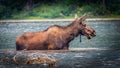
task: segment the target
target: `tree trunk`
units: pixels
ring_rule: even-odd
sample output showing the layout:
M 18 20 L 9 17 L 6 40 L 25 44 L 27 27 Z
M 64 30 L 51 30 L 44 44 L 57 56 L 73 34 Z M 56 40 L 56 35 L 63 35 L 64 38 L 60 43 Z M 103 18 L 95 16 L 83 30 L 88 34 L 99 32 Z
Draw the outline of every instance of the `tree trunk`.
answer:
M 105 6 L 105 0 L 102 0 L 102 4 L 105 8 L 106 4 Z
M 28 0 L 25 6 L 25 10 L 28 10 L 32 8 L 34 4 L 33 0 Z

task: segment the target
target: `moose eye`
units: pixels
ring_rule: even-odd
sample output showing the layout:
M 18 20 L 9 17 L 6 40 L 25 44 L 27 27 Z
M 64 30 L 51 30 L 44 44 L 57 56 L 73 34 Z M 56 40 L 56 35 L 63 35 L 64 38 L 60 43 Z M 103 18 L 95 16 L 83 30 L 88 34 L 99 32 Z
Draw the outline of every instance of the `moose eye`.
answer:
M 83 24 L 84 27 L 86 27 L 86 24 Z
M 82 25 L 85 26 L 86 26 L 86 24 Z
M 90 30 L 86 30 L 89 31 L 90 33 Z

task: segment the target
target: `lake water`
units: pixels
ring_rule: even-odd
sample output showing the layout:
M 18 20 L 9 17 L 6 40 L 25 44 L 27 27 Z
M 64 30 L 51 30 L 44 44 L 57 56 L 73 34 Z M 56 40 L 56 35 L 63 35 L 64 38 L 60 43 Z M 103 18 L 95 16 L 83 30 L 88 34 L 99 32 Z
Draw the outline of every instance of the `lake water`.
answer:
M 119 44 L 120 46 L 120 21 L 87 21 L 87 24 L 94 28 L 96 30 L 97 36 L 91 39 L 92 40 L 85 39 L 87 38 L 83 36 L 82 38 L 82 42 L 80 44 L 79 39 L 79 37 L 75 38 L 70 44 L 70 48 L 120 48 Z M 49 26 L 54 25 L 58 25 L 65 26 L 71 23 L 72 22 L 53 22 L 49 21 L 51 22 L 43 22 L 27 23 L 29 22 L 25 23 L 22 22 L 18 23 L 14 23 L 4 22 L 0 23 L 0 49 L 13 48 L 15 48 L 15 41 L 16 37 L 24 33 L 25 32 L 31 32 L 42 31 L 48 28 Z
M 87 25 L 88 25 L 92 27 L 96 30 L 97 36 L 95 37 L 90 40 L 86 39 L 87 38 L 83 36 L 82 38 L 82 42 L 79 42 L 79 37 L 75 38 L 70 44 L 70 49 L 72 49 L 76 48 L 80 51 L 69 52 L 63 53 L 49 53 L 49 54 L 54 56 L 57 59 L 58 65 L 56 68 L 119 68 L 120 66 L 120 31 L 120 20 L 112 20 L 106 21 L 100 20 L 102 21 L 86 21 Z M 0 57 L 1 58 L 5 52 L 10 51 L 12 49 L 15 51 L 15 41 L 16 37 L 25 32 L 31 32 L 42 31 L 48 28 L 49 26 L 54 25 L 58 25 L 65 26 L 71 23 L 70 21 L 58 22 L 54 22 L 48 21 L 46 22 L 30 22 L 24 23 L 22 22 L 18 23 L 12 22 L 14 23 L 6 22 L 0 22 Z M 37 67 L 35 68 L 41 68 L 38 65 L 22 65 L 18 67 L 21 68 L 28 68 L 26 67 L 33 68 L 35 66 Z M 7 64 L 3 63 L 0 62 L 0 68 L 6 68 L 10 66 L 12 64 Z M 17 67 L 13 63 L 11 67 L 12 68 Z M 2 52 L 3 49 L 10 49 L 10 50 L 4 51 Z M 79 50 L 79 48 L 83 48 L 83 50 Z

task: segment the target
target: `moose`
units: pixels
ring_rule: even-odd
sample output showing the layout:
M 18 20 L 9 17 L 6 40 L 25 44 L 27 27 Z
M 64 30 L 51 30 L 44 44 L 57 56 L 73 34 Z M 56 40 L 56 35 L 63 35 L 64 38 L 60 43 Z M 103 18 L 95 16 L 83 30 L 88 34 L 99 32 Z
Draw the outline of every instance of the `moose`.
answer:
M 69 48 L 69 43 L 76 37 L 80 35 L 84 35 L 85 36 L 89 39 L 91 39 L 91 38 L 96 36 L 96 33 L 94 29 L 87 25 L 86 26 L 85 20 L 87 16 L 87 14 L 84 14 L 80 19 L 76 16 L 74 21 L 70 24 L 66 26 L 62 26 L 56 25 L 51 26 L 45 30 L 44 31 L 36 32 L 27 32 L 18 37 L 17 36 L 16 43 L 16 50 L 63 50 L 61 49 L 65 50 L 68 50 Z

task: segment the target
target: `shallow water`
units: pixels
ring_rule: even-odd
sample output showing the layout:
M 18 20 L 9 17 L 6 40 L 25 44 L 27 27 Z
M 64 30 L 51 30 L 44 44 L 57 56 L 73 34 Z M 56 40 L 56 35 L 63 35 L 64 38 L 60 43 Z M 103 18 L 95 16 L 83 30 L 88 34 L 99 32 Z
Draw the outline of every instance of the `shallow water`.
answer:
M 119 20 L 117 21 L 87 21 L 87 25 L 89 25 L 95 29 L 97 34 L 98 35 L 90 40 L 87 40 L 86 37 L 83 36 L 82 38 L 82 42 L 80 44 L 79 39 L 79 37 L 75 38 L 70 44 L 70 48 L 120 48 L 120 26 L 119 28 L 120 24 L 120 21 Z M 49 21 L 51 22 L 47 21 L 49 22 L 40 22 L 30 23 L 32 22 L 28 23 L 30 22 L 24 23 L 22 22 L 18 23 L 14 23 L 4 22 L 0 23 L 0 49 L 11 48 L 15 48 L 15 41 L 16 37 L 24 33 L 25 32 L 29 32 L 42 31 L 48 28 L 49 26 L 54 25 L 58 25 L 65 26 L 71 23 L 72 22 L 53 22 Z
M 119 68 L 120 66 L 120 30 L 120 21 L 87 21 L 87 24 L 94 28 L 96 30 L 97 36 L 91 39 L 92 40 L 87 40 L 86 37 L 83 36 L 82 38 L 82 42 L 80 44 L 79 39 L 79 37 L 75 38 L 70 44 L 70 50 L 72 50 L 72 48 L 78 48 L 77 51 L 69 51 L 61 53 L 55 52 L 48 52 L 45 54 L 52 55 L 57 61 L 57 66 L 53 67 L 56 68 Z M 17 23 L 2 22 L 1 24 L 0 22 L 0 58 L 7 55 L 7 56 L 12 58 L 17 52 L 15 50 L 15 41 L 16 37 L 25 32 L 29 32 L 42 31 L 49 27 L 49 26 L 54 25 L 59 25 L 63 26 L 67 25 L 72 22 L 46 22 L 24 23 L 23 22 Z M 19 66 L 15 65 L 17 64 L 10 63 L 6 63 L 0 62 L 0 68 L 17 68 L 15 67 L 22 68 L 34 68 L 32 67 L 38 68 L 42 67 L 43 68 L 47 68 L 46 66 L 36 65 L 25 65 L 23 64 Z M 78 49 L 81 48 L 83 49 Z M 36 53 L 39 54 L 41 53 Z M 7 49 L 9 50 L 6 50 Z
M 17 68 L 15 67 L 20 68 L 34 68 L 32 67 L 38 68 L 42 68 L 40 67 L 45 68 L 49 67 L 52 68 L 119 68 L 120 66 L 120 50 L 87 50 L 89 51 L 85 50 L 87 51 L 79 51 L 63 52 L 44 52 L 46 53 L 39 52 L 35 51 L 37 52 L 18 52 L 16 53 L 21 55 L 25 54 L 23 55 L 27 54 L 31 54 L 33 53 L 37 55 L 42 54 L 46 54 L 50 56 L 50 55 L 55 58 L 57 62 L 56 66 L 49 66 L 37 64 L 22 64 L 21 62 L 21 64 L 17 66 L 16 64 L 11 61 L 12 62 L 0 62 L 0 68 Z M 8 57 L 11 58 L 15 55 L 16 52 L 11 51 L 11 53 L 9 49 L 9 51 L 5 53 L 0 53 L 0 58 L 4 56 L 3 55 Z

